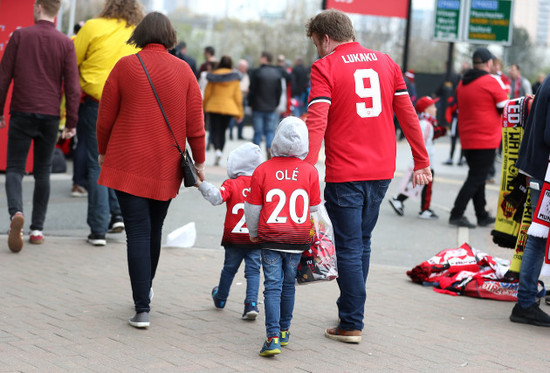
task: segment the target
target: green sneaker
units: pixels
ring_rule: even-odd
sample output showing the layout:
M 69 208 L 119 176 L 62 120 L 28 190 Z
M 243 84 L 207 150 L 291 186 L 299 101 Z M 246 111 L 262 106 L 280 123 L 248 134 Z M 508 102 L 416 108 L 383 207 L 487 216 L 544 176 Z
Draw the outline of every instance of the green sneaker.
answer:
M 285 346 L 289 344 L 289 341 L 290 333 L 287 329 L 286 331 L 281 331 L 280 338 L 280 344 L 281 346 Z
M 267 339 L 266 339 L 260 352 L 260 356 L 265 357 L 270 357 L 281 353 L 281 346 L 279 342 L 279 338 L 277 337 L 271 337 Z

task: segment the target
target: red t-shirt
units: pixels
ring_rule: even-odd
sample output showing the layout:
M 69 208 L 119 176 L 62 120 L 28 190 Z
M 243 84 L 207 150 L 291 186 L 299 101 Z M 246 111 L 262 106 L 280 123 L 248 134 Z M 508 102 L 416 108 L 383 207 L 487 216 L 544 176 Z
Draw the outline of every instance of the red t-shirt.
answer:
M 306 162 L 316 163 L 323 138 L 325 142 L 326 164 L 326 182 L 340 182 L 393 179 L 395 169 L 396 147 L 395 129 L 393 119 L 394 110 L 411 146 L 415 163 L 415 170 L 430 166 L 417 115 L 410 100 L 399 66 L 386 54 L 365 48 L 355 42 L 340 44 L 332 53 L 314 63 L 311 70 L 311 89 L 309 99 L 307 123 L 309 134 L 310 149 Z
M 252 176 L 250 187 L 250 193 L 245 200 L 249 203 L 262 206 L 258 229 L 258 236 L 263 247 L 275 249 L 304 250 L 308 248 L 311 241 L 310 234 L 311 225 L 310 216 L 310 207 L 321 204 L 318 172 L 312 165 L 294 157 L 275 157 L 257 167 Z
M 250 184 L 251 176 L 240 176 L 234 179 L 229 179 L 224 182 L 220 189 L 221 196 L 226 205 L 226 213 L 224 225 L 224 232 L 221 245 L 223 246 L 254 248 L 259 246 L 251 242 L 249 236 L 249 232 L 245 222 L 244 209 L 244 204 L 245 198 L 250 191 Z
M 502 137 L 501 114 L 497 109 L 497 107 L 503 108 L 508 98 L 505 86 L 499 78 L 490 74 L 485 74 L 465 85 L 461 81 L 457 88 L 458 116 L 458 129 L 462 149 L 494 149 L 498 148 Z

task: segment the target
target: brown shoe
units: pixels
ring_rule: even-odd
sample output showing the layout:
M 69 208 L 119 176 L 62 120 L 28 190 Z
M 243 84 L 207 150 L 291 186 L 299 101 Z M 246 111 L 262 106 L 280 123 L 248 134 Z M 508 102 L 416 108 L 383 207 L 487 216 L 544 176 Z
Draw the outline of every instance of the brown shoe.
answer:
M 349 343 L 361 343 L 362 334 L 362 330 L 343 330 L 336 327 L 336 328 L 325 329 L 325 335 L 327 338 L 342 342 Z
M 24 217 L 21 212 L 17 212 L 12 218 L 9 231 L 8 238 L 8 246 L 11 251 L 16 253 L 22 250 L 24 241 L 23 240 L 23 235 Z

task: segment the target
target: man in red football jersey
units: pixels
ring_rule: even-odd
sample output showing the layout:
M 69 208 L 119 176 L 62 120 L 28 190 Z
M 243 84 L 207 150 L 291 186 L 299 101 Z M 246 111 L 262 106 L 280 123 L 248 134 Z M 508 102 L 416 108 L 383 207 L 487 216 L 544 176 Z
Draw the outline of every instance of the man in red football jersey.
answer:
M 413 183 L 423 185 L 432 181 L 429 160 L 417 116 L 408 93 L 399 66 L 385 54 L 365 48 L 355 41 L 355 33 L 350 19 L 344 13 L 334 10 L 327 10 L 310 19 L 306 27 L 307 35 L 312 38 L 321 59 L 314 63 L 311 70 L 311 90 L 309 99 L 307 124 L 309 131 L 310 151 L 306 160 L 315 165 L 323 138 L 325 142 L 326 161 L 325 194 L 326 206 L 334 226 L 336 250 L 339 273 L 338 283 L 341 292 L 338 301 L 340 323 L 337 327 L 325 330 L 325 336 L 342 342 L 360 343 L 363 326 L 364 306 L 366 298 L 366 281 L 369 267 L 371 234 L 378 217 L 380 204 L 394 175 L 396 155 L 396 142 L 393 119 L 395 113 L 411 146 L 415 165 Z

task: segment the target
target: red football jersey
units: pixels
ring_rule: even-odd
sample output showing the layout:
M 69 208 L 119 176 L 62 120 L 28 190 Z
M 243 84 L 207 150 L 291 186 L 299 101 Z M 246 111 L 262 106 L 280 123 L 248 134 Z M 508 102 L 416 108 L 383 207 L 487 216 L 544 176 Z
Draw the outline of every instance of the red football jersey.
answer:
M 250 186 L 251 176 L 240 176 L 234 179 L 229 179 L 224 182 L 220 189 L 221 196 L 226 205 L 226 213 L 224 225 L 224 231 L 221 246 L 242 247 L 251 248 L 251 246 L 258 247 L 258 245 L 251 242 L 249 236 L 249 232 L 245 222 L 244 209 L 244 201 L 250 191 Z
M 393 178 L 395 169 L 396 145 L 395 130 L 393 118 L 395 112 L 411 146 L 415 162 L 415 169 L 429 167 L 429 162 L 417 116 L 407 91 L 399 66 L 386 54 L 365 48 L 355 42 L 340 44 L 332 53 L 316 61 L 311 68 L 311 89 L 309 99 L 307 123 L 309 134 L 310 150 L 306 160 L 311 163 L 316 163 L 323 138 L 325 142 L 326 164 L 326 182 L 341 182 L 388 179 Z
M 249 203 L 262 206 L 258 229 L 258 235 L 263 247 L 275 249 L 304 250 L 308 248 L 311 241 L 310 234 L 311 223 L 310 216 L 310 207 L 321 203 L 318 171 L 310 164 L 294 157 L 275 157 L 261 164 L 253 173 L 250 188 L 250 193 L 245 200 Z

